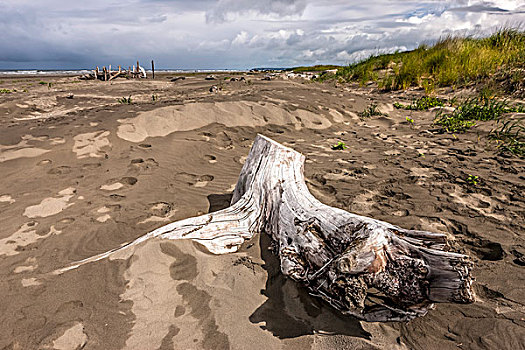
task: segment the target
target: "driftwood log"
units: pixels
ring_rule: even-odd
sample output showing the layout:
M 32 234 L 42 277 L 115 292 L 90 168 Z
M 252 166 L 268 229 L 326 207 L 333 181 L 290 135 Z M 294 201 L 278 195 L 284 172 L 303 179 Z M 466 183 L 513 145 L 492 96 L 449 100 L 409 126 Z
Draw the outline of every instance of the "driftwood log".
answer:
M 211 253 L 220 254 L 234 252 L 246 241 L 262 231 L 272 237 L 274 253 L 279 255 L 282 273 L 306 286 L 312 295 L 320 297 L 342 312 L 367 321 L 406 321 L 426 314 L 435 302 L 467 303 L 474 301 L 471 286 L 470 263 L 466 256 L 447 251 L 447 240 L 444 234 L 404 229 L 385 222 L 353 214 L 321 203 L 310 194 L 304 180 L 303 169 L 305 156 L 266 137 L 258 135 L 245 162 L 234 191 L 231 206 L 220 211 L 171 223 L 153 231 L 128 244 L 110 251 L 78 262 L 56 273 L 60 273 L 87 263 L 105 258 L 155 237 L 162 239 L 191 239 L 203 244 Z

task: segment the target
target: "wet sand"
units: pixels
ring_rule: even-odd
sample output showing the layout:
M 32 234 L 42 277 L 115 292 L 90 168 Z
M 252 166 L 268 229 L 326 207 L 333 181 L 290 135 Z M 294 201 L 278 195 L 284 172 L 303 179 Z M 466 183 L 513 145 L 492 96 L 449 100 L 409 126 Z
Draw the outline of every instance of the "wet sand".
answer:
M 428 349 L 525 349 L 525 238 L 525 160 L 501 157 L 485 136 L 493 124 L 482 123 L 465 135 L 431 133 L 434 113 L 394 110 L 393 102 L 409 103 L 420 91 L 384 94 L 365 88 L 285 80 L 262 81 L 260 76 L 247 76 L 248 83 L 226 80 L 204 81 L 204 76 L 193 75 L 173 83 L 166 74 L 155 80 L 99 82 L 66 77 L 0 78 L 0 88 L 18 91 L 0 96 L 0 282 L 0 349 Z M 169 222 L 227 207 L 239 172 L 257 133 L 264 134 L 306 155 L 305 173 L 310 191 L 324 203 L 404 227 L 448 233 L 455 250 L 472 256 L 477 302 L 470 305 L 440 304 L 425 317 L 406 323 L 366 323 L 341 315 L 307 293 L 304 289 L 279 274 L 278 260 L 271 254 L 267 235 L 256 236 L 236 253 L 216 257 L 194 242 L 150 240 L 128 253 L 57 275 L 49 273 L 78 260 L 115 248 Z M 361 120 L 357 114 L 375 102 L 386 115 Z M 470 186 L 465 180 L 470 173 L 480 177 L 478 186 Z M 330 150 L 338 140 L 350 147 L 343 151 Z M 132 104 L 120 104 L 116 99 L 131 96 Z M 217 94 L 208 91 L 213 84 L 223 88 Z M 406 121 L 407 116 L 415 120 L 413 125 Z

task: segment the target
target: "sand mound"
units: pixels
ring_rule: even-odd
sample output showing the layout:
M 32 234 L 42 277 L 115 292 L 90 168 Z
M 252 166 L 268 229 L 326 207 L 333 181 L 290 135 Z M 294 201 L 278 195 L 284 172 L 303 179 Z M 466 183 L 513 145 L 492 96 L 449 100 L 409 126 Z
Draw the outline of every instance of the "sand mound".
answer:
M 118 127 L 117 135 L 122 139 L 133 142 L 140 142 L 149 137 L 165 136 L 178 131 L 187 131 L 197 129 L 213 123 L 219 123 L 229 127 L 245 126 L 254 127 L 269 124 L 285 125 L 292 124 L 298 130 L 302 128 L 319 129 L 329 128 L 333 124 L 324 116 L 306 110 L 298 109 L 292 112 L 273 104 L 262 104 L 246 101 L 233 102 L 193 103 L 185 105 L 164 107 L 141 113 L 135 118 L 119 120 L 122 124 Z

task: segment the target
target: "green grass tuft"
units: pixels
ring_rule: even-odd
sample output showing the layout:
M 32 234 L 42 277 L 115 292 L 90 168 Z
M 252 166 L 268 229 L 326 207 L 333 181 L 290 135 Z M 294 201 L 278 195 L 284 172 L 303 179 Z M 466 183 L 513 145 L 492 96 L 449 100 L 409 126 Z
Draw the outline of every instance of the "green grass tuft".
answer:
M 368 117 L 383 115 L 378 109 L 376 104 L 370 104 L 370 105 L 366 107 L 363 111 L 359 113 L 360 118 L 363 119 L 370 118 Z
M 394 107 L 398 109 L 411 110 L 416 110 L 420 111 L 423 110 L 427 110 L 431 108 L 440 106 L 444 106 L 446 101 L 435 97 L 425 96 L 413 101 L 411 105 L 404 105 L 398 102 L 394 103 Z
M 117 101 L 121 104 L 132 104 L 131 94 L 127 99 L 126 97 L 118 98 Z
M 480 176 L 468 174 L 467 179 L 466 177 L 466 182 L 470 185 L 477 186 L 480 180 L 479 177 Z
M 340 141 L 338 143 L 331 146 L 331 149 L 334 150 L 344 150 L 348 148 L 344 142 Z
M 498 120 L 494 129 L 490 131 L 489 137 L 492 139 L 497 141 L 501 153 L 509 153 L 521 157 L 525 157 L 525 117 L 518 117 L 516 118 L 503 118 Z
M 462 133 L 476 125 L 475 121 L 483 121 L 496 120 L 506 113 L 513 112 L 520 112 L 524 110 L 524 107 L 520 105 L 514 106 L 509 105 L 507 101 L 499 101 L 493 98 L 476 97 L 478 98 L 469 98 L 462 103 L 451 113 L 443 113 L 440 111 L 436 114 L 436 118 L 434 124 L 442 127 L 445 131 L 453 133 Z

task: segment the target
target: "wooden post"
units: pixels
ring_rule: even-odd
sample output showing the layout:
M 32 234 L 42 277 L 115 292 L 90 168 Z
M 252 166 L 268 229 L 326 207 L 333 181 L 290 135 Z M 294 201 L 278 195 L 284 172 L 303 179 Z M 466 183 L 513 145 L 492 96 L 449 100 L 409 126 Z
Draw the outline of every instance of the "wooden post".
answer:
M 154 60 L 151 61 L 152 73 L 152 79 L 155 79 L 155 73 Z
M 59 274 L 88 263 L 98 261 L 130 249 L 124 256 L 130 257 L 136 246 L 150 239 L 193 239 L 215 254 L 224 254 L 237 251 L 244 242 L 259 233 L 268 234 L 273 241 L 273 252 L 279 256 L 281 272 L 286 276 L 304 285 L 313 295 L 321 298 L 343 313 L 368 321 L 406 321 L 426 314 L 435 302 L 469 303 L 474 301 L 472 286 L 471 263 L 467 256 L 450 252 L 445 234 L 406 229 L 378 220 L 354 214 L 323 204 L 311 195 L 306 185 L 303 173 L 305 156 L 262 135 L 258 135 L 245 162 L 232 196 L 231 206 L 219 211 L 171 223 L 155 230 L 131 242 L 109 251 L 74 263 L 68 267 L 54 271 Z

